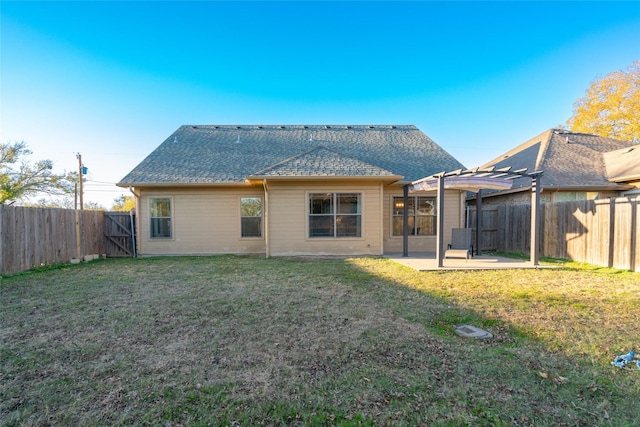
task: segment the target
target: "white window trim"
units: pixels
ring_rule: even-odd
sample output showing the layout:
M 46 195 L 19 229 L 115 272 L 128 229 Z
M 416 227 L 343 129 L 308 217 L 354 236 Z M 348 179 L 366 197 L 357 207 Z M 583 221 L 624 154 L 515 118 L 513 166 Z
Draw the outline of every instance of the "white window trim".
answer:
M 147 202 L 147 217 L 149 221 L 148 228 L 149 236 L 149 240 L 154 241 L 170 241 L 175 240 L 176 228 L 175 230 L 174 211 L 175 205 L 173 196 L 167 195 L 149 195 Z M 169 199 L 170 205 L 171 214 L 169 218 L 171 227 L 171 237 L 156 237 L 152 236 L 152 227 L 151 205 L 153 199 Z
M 396 239 L 400 240 L 403 239 L 403 235 L 393 235 L 394 207 L 394 198 L 399 197 L 403 197 L 402 193 L 397 194 L 390 194 L 389 197 L 390 216 L 389 221 L 389 239 Z M 437 206 L 436 208 L 436 213 L 434 216 L 436 219 L 436 234 L 430 235 L 415 235 L 409 234 L 408 239 L 436 239 L 437 235 L 437 223 L 438 219 L 437 214 Z M 414 197 L 424 197 L 435 198 L 437 204 L 437 196 L 432 194 L 418 194 L 416 195 L 410 195 L 409 198 Z
M 245 240 L 264 240 L 264 197 L 261 195 L 241 195 L 238 199 L 238 211 L 239 231 L 240 239 Z M 261 203 L 261 221 L 260 225 L 261 229 L 261 236 L 242 236 L 242 218 L 244 218 L 242 215 L 242 198 L 256 198 L 260 199 Z M 255 217 L 246 217 L 249 218 L 257 218 Z
M 306 190 L 305 195 L 305 241 L 330 241 L 334 242 L 347 241 L 361 241 L 365 240 L 365 234 L 364 230 L 365 226 L 365 193 L 361 190 L 351 190 L 347 189 L 329 190 L 318 189 L 316 190 Z M 321 194 L 325 193 L 341 194 L 349 194 L 351 193 L 359 195 L 360 207 L 360 237 L 353 236 L 347 237 L 310 237 L 309 220 L 311 215 L 310 210 L 310 194 Z M 334 230 L 334 236 L 335 234 L 335 228 Z

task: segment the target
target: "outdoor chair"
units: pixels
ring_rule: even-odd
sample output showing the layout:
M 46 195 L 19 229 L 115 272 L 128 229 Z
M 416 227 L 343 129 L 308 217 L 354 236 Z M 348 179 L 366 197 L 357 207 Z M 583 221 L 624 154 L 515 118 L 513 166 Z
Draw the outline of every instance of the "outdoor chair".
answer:
M 445 253 L 445 258 L 463 258 L 468 259 L 473 256 L 473 247 L 471 243 L 472 231 L 470 228 L 454 228 L 452 231 L 452 239 Z

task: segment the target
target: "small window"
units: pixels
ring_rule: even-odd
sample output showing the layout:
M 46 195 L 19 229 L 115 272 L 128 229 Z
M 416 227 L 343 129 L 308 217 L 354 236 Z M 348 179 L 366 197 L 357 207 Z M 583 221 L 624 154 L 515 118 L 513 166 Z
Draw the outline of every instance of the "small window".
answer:
M 262 237 L 262 199 L 259 197 L 243 197 L 241 200 L 241 237 Z
M 149 200 L 150 206 L 150 212 L 151 238 L 172 238 L 171 209 L 171 198 L 152 198 Z
M 361 237 L 361 197 L 360 193 L 315 193 L 309 195 L 309 237 L 313 238 L 318 237 L 340 238 L 343 237 Z
M 422 236 L 431 236 L 436 234 L 436 199 L 432 197 L 414 196 L 408 197 L 408 217 L 409 235 Z M 393 236 L 403 236 L 403 215 L 405 207 L 403 197 L 393 197 Z

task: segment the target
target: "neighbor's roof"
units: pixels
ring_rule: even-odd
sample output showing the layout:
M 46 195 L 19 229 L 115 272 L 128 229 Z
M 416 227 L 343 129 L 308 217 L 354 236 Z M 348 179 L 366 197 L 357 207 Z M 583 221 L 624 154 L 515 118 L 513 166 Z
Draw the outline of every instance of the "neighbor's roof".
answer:
M 458 169 L 463 167 L 459 162 L 414 126 L 306 126 L 302 125 L 282 126 L 271 125 L 265 126 L 192 126 L 186 125 L 179 128 L 118 183 L 119 186 L 130 186 L 176 184 L 188 185 L 197 184 L 242 183 L 249 177 L 322 177 L 341 176 L 394 178 L 410 182 L 417 179 L 443 171 Z
M 493 166 L 497 168 L 510 166 L 514 169 L 526 168 L 530 171 L 540 170 L 545 172 L 541 178 L 543 188 L 591 191 L 590 190 L 620 189 L 621 187 L 610 179 L 605 160 L 606 153 L 638 145 L 630 141 L 624 141 L 587 134 L 572 132 L 560 129 L 550 129 L 485 164 L 482 168 Z M 514 182 L 514 188 L 531 186 L 531 179 L 519 179 Z
M 632 147 L 628 147 L 618 150 L 610 152 L 604 154 L 604 158 L 609 180 L 613 182 L 628 182 L 638 180 L 640 180 L 640 145 L 637 144 Z

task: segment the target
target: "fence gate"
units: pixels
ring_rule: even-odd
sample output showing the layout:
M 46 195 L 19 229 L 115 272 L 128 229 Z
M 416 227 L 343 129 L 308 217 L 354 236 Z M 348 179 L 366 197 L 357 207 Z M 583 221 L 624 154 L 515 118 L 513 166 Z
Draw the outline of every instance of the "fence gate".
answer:
M 499 249 L 498 243 L 498 236 L 499 232 L 498 228 L 499 224 L 499 217 L 498 206 L 494 205 L 483 205 L 482 210 L 482 221 L 483 223 L 481 239 L 481 250 L 485 250 L 490 251 Z M 472 242 L 475 247 L 476 243 L 477 223 L 477 214 L 475 206 L 470 206 L 467 211 L 468 219 L 468 227 L 472 228 Z
M 107 257 L 132 257 L 136 256 L 136 251 L 135 218 L 135 214 L 127 212 L 105 212 L 105 250 Z

